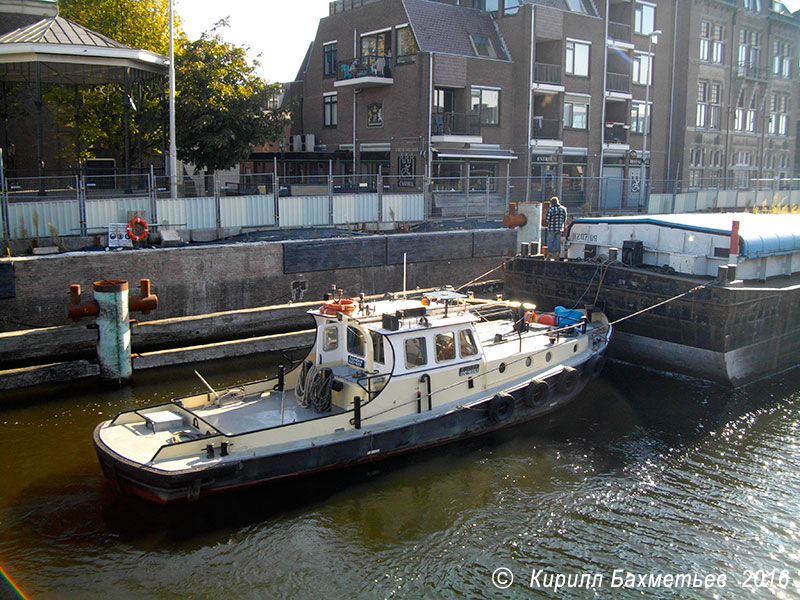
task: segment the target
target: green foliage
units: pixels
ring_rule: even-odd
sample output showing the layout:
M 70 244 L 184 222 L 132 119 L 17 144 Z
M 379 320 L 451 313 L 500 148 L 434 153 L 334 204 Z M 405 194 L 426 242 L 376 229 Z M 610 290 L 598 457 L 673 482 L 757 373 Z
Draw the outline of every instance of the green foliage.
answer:
M 279 84 L 269 85 L 255 74 L 255 66 L 248 63 L 245 55 L 246 49 L 224 42 L 219 35 L 204 33 L 199 40 L 185 43 L 176 61 L 178 91 L 176 99 L 178 157 L 183 160 L 211 171 L 228 169 L 247 158 L 253 146 L 280 137 L 286 119 L 277 111 L 269 110 L 269 100 L 279 92 Z

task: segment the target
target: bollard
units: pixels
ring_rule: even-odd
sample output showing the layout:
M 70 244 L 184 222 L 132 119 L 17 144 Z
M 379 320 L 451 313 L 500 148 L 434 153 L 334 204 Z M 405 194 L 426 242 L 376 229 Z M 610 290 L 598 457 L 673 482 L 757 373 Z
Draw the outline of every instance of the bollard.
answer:
M 129 382 L 132 377 L 131 346 L 131 335 L 129 317 L 129 287 L 127 281 L 115 280 L 94 281 L 94 297 L 98 307 L 97 323 L 99 331 L 97 350 L 100 366 L 100 373 L 103 380 L 121 385 Z
M 103 380 L 120 385 L 131 382 L 132 376 L 131 345 L 131 335 L 129 313 L 133 311 L 148 314 L 158 306 L 158 297 L 150 292 L 150 279 L 140 279 L 140 296 L 129 296 L 129 282 L 121 280 L 106 280 L 94 282 L 94 300 L 81 303 L 81 292 L 80 285 L 74 284 L 70 286 L 70 302 L 67 308 L 67 316 L 77 323 L 84 317 L 96 317 L 96 326 L 98 330 L 97 352 L 100 365 L 100 375 Z

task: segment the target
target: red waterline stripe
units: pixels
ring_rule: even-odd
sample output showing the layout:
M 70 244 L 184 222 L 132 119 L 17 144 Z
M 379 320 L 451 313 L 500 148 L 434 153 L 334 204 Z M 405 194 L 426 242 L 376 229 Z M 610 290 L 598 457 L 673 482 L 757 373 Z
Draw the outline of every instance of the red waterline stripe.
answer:
M 13 590 L 18 594 L 21 599 L 26 600 L 30 600 L 14 582 L 5 570 L 0 565 L 0 573 L 7 581 Z

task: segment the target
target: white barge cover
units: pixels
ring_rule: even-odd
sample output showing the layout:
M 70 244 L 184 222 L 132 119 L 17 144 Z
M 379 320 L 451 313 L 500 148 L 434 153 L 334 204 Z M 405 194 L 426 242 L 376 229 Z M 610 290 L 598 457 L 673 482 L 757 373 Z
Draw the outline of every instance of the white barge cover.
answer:
M 709 213 L 680 213 L 672 214 L 586 218 L 576 218 L 572 224 L 590 224 L 627 225 L 645 224 L 730 237 L 733 221 L 739 221 L 740 255 L 745 258 L 759 258 L 800 253 L 800 214 Z

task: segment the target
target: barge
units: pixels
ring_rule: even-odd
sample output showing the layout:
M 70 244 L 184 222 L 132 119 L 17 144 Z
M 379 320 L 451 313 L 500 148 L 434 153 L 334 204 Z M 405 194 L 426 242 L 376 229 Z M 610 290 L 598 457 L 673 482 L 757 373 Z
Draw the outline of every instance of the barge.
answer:
M 207 495 L 376 460 L 420 450 L 509 427 L 555 411 L 570 402 L 602 368 L 612 329 L 602 312 L 563 310 L 542 314 L 533 306 L 501 301 L 478 301 L 448 289 L 413 298 L 388 298 L 378 301 L 334 297 L 310 312 L 317 325 L 315 341 L 305 360 L 292 370 L 272 378 L 222 390 L 215 389 L 146 408 L 128 410 L 97 426 L 92 437 L 103 471 L 120 492 L 162 503 L 197 499 Z
M 515 256 L 508 264 L 504 276 L 505 296 L 521 301 L 535 297 L 540 307 L 545 308 L 564 303 L 568 306 L 591 304 L 601 307 L 615 327 L 615 335 L 607 353 L 611 358 L 738 387 L 800 364 L 800 215 L 759 215 L 740 213 L 736 214 L 689 214 L 575 219 L 566 236 L 566 250 L 563 260 L 554 261 L 538 256 Z

